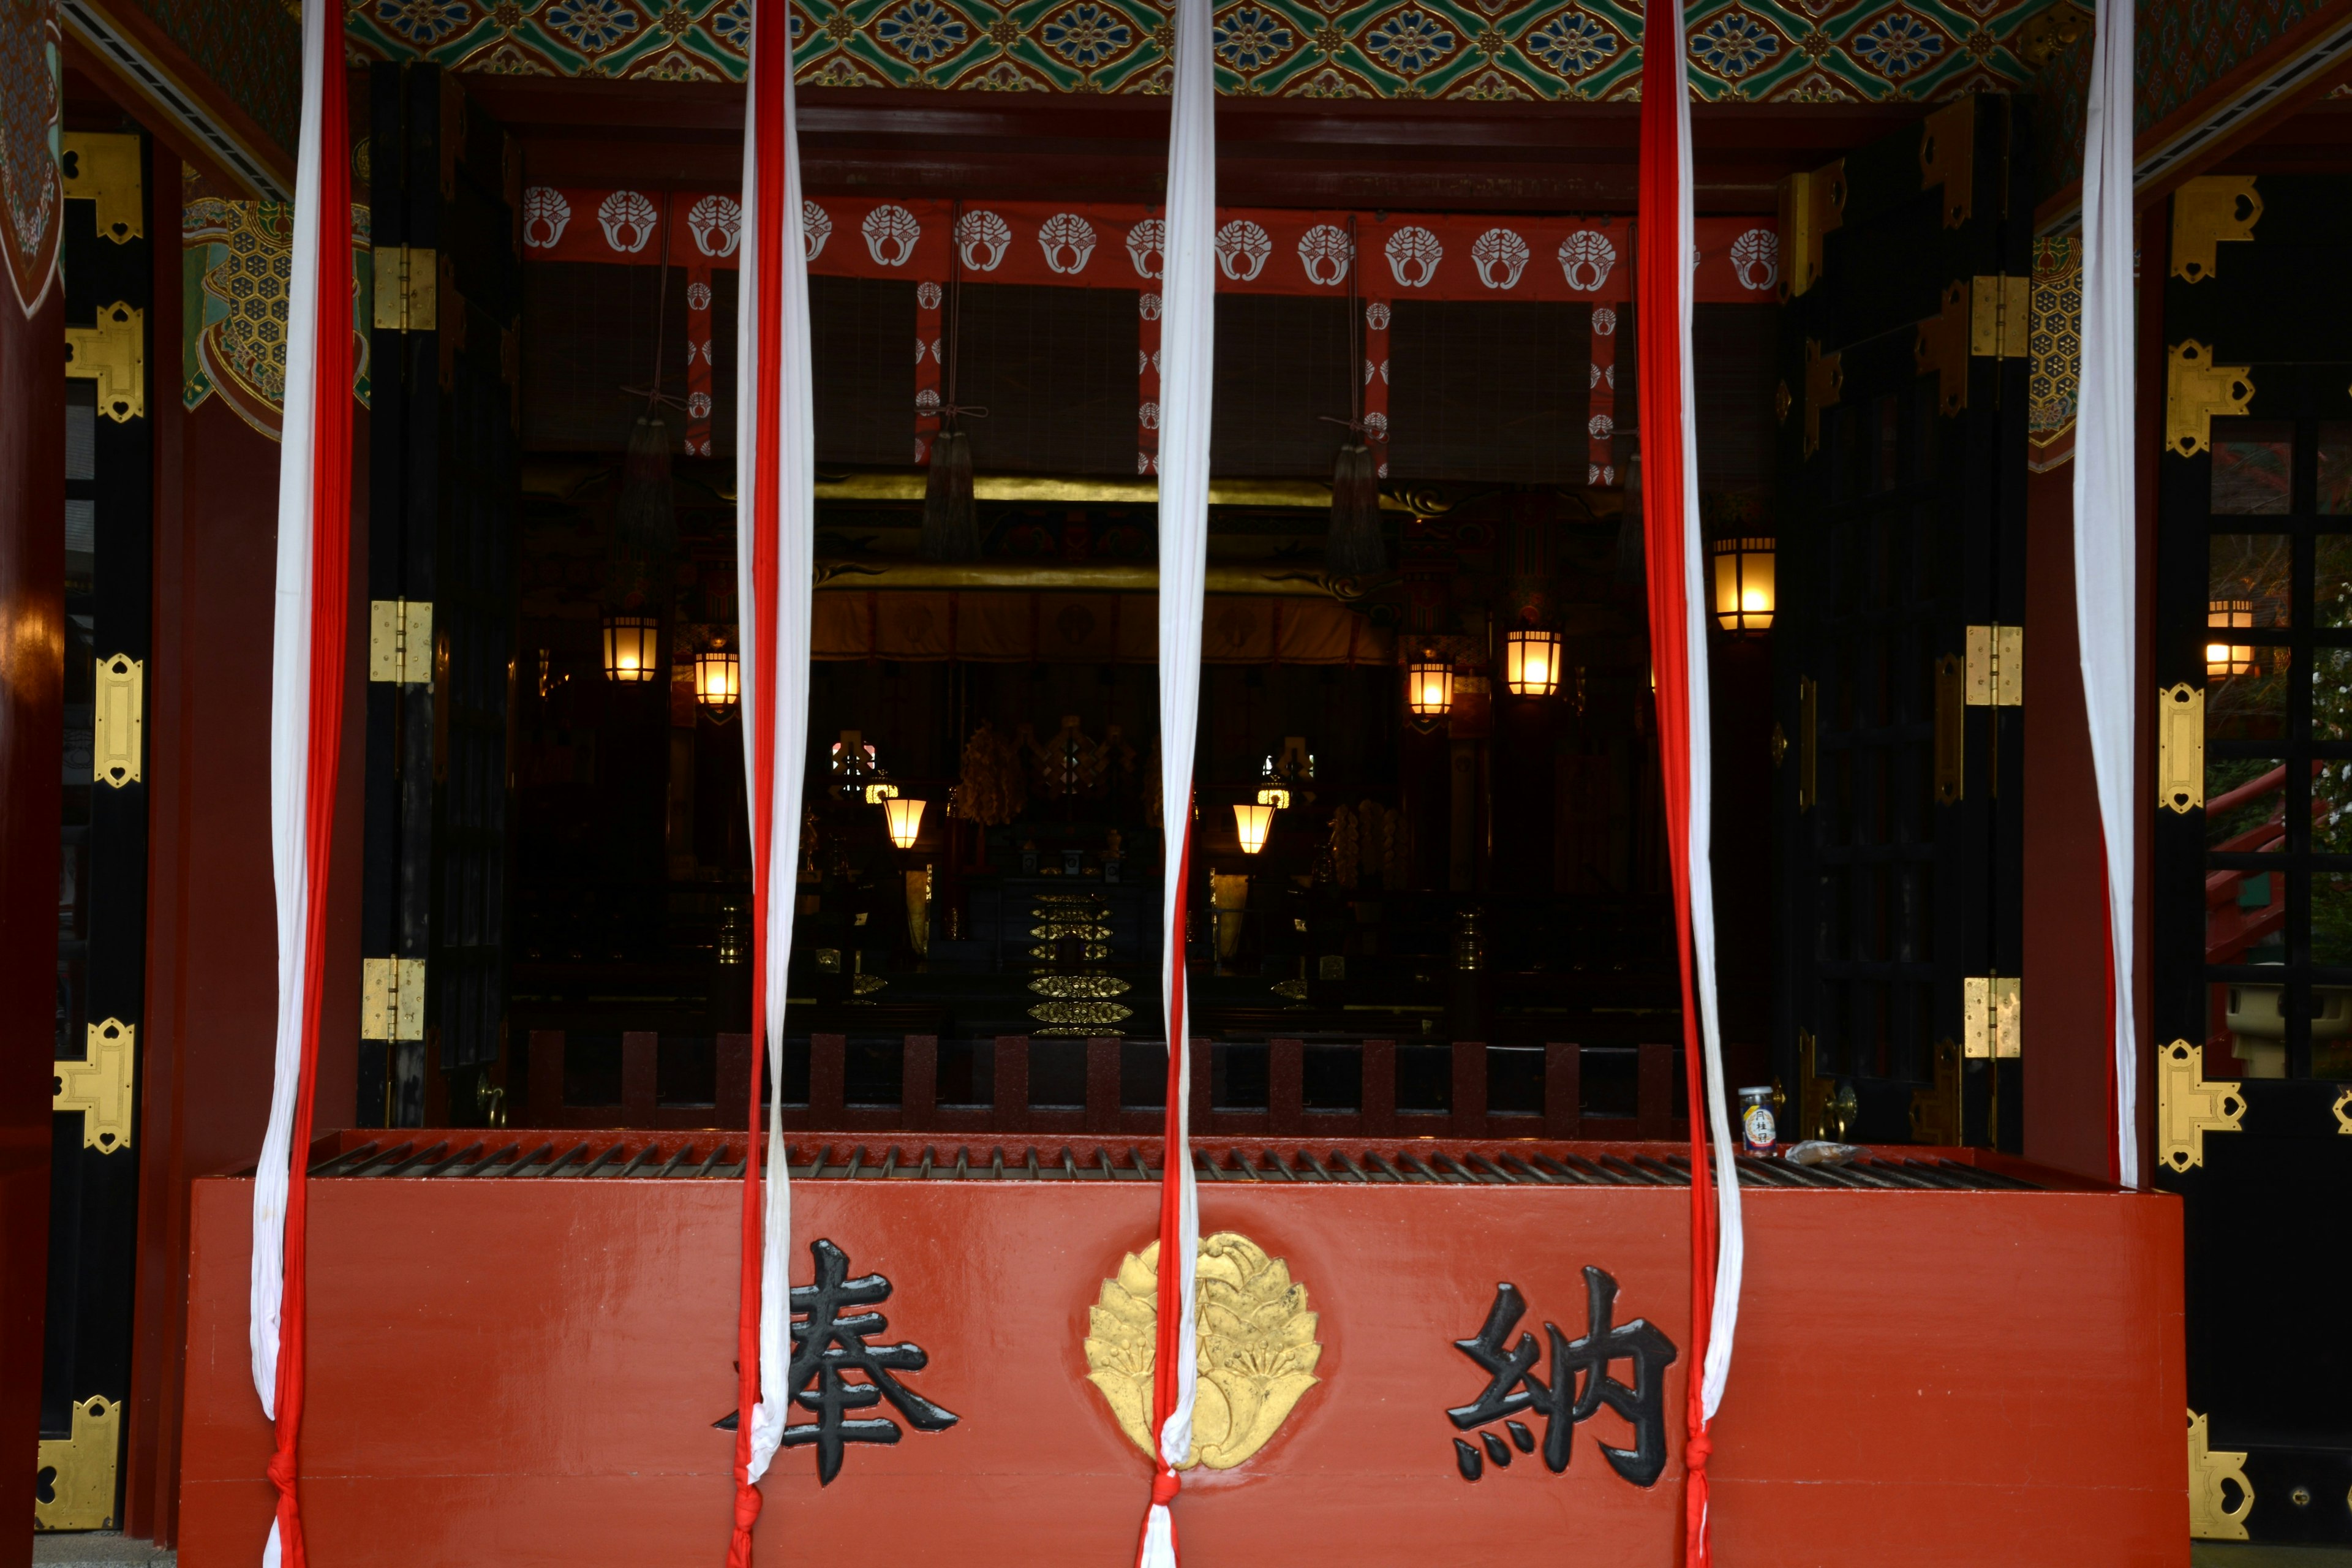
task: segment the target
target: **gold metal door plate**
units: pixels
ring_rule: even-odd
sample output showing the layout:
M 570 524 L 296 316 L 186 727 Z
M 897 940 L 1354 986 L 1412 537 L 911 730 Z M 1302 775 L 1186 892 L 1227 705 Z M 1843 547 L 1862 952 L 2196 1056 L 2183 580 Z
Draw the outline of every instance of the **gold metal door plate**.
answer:
M 72 1434 L 69 1438 L 39 1440 L 34 1514 L 37 1531 L 103 1530 L 112 1528 L 121 1428 L 121 1405 L 103 1396 L 93 1396 L 72 1405 Z
M 1934 374 L 1937 378 L 1939 413 L 1949 417 L 1966 409 L 1970 320 L 1970 284 L 1957 280 L 1946 288 L 1939 314 L 1918 322 L 1914 362 L 1919 375 Z
M 2245 1521 L 2255 1495 L 2242 1468 L 2248 1456 L 2245 1452 L 2212 1450 L 2209 1446 L 2207 1415 L 2189 1410 L 2187 1435 L 2191 1538 L 2213 1540 L 2248 1540 Z M 2223 1482 L 2234 1482 L 2240 1500 L 2235 1509 L 2230 1509 Z
M 370 601 L 370 681 L 403 684 L 424 684 L 432 681 L 433 608 L 431 602 L 399 599 L 381 599 Z
M 1804 453 L 1809 458 L 1819 449 L 1822 411 L 1839 403 L 1842 393 L 1843 374 L 1839 353 L 1822 353 L 1818 341 L 1808 338 L 1805 342 Z
M 2338 1131 L 2341 1135 L 2352 1136 L 2352 1089 L 2346 1089 L 2332 1105 L 2332 1111 L 2339 1125 Z
M 363 959 L 362 1039 L 404 1041 L 423 1040 L 426 964 L 425 960 L 391 957 Z
M 378 247 L 373 252 L 373 327 L 380 331 L 422 331 L 437 330 L 438 263 L 432 247 L 390 246 Z
M 143 663 L 120 654 L 96 661 L 92 741 L 94 782 L 119 788 L 142 780 L 143 748 Z
M 2022 700 L 2022 627 L 1996 625 L 1967 626 L 1966 631 L 1967 672 L 1966 700 L 1968 706 L 2021 707 Z
M 1964 977 L 1964 1056 L 1969 1059 L 2019 1058 L 2021 1055 L 2021 982 L 2019 976 L 1990 975 Z
M 2205 1080 L 2202 1075 L 2202 1047 L 2179 1038 L 2159 1050 L 2158 1062 L 2158 1157 L 2177 1173 L 2202 1163 L 2206 1134 L 2240 1131 L 2246 1108 L 2240 1082 Z
M 1941 217 L 1944 228 L 1958 228 L 1973 215 L 1974 98 L 1964 96 L 1926 117 L 1919 155 L 1923 190 L 1942 186 Z
M 2032 278 L 1980 274 L 1970 279 L 1969 351 L 1972 357 L 2022 359 L 2029 357 L 2032 314 Z
M 98 411 L 120 424 L 145 415 L 144 337 L 143 311 L 122 301 L 99 308 L 92 328 L 66 327 L 67 376 L 95 381 Z
M 63 166 L 63 195 L 66 199 L 89 199 L 96 205 L 95 225 L 98 235 L 120 245 L 144 237 L 144 204 L 141 139 L 137 134 L 65 132 L 60 140 Z
M 1843 160 L 1840 159 L 1816 171 L 1793 174 L 1783 181 L 1780 194 L 1780 233 L 1782 269 L 1780 289 L 1783 300 L 1799 297 L 1819 280 L 1823 268 L 1823 237 L 1842 225 L 1846 192 Z
M 2219 242 L 2252 242 L 2254 227 L 2263 212 L 2254 176 L 2202 176 L 2189 181 L 2175 193 L 2171 245 L 2173 275 L 2193 284 L 2213 275 Z
M 2158 793 L 2160 807 L 2183 815 L 2204 805 L 2204 692 L 2200 688 L 2181 682 L 2159 692 L 2158 724 Z
M 55 1062 L 53 1111 L 83 1116 L 82 1145 L 107 1154 L 127 1147 L 132 1142 L 135 1059 L 135 1026 L 112 1018 L 87 1026 L 86 1057 L 81 1060 Z
M 2209 448 L 2212 417 L 2244 415 L 2255 390 L 2248 366 L 2215 363 L 2212 349 L 2192 338 L 2172 348 L 2168 362 L 2167 392 L 2167 447 L 2175 456 L 2191 457 Z
M 1965 797 L 1966 669 L 1961 657 L 1947 654 L 1934 664 L 1934 795 L 1938 805 L 1955 805 Z

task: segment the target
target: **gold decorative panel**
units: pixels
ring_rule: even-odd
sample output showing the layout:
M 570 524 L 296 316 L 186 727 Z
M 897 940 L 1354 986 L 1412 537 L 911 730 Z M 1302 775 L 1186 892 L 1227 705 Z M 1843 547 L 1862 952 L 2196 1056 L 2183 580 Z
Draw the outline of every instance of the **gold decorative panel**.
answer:
M 86 1057 L 80 1061 L 55 1062 L 53 1111 L 82 1114 L 84 1146 L 108 1154 L 128 1146 L 132 1142 L 135 1063 L 135 1026 L 110 1017 L 87 1027 Z
M 2216 363 L 2213 350 L 2191 338 L 2173 348 L 2168 361 L 2167 395 L 2167 447 L 2175 456 L 2191 457 L 2209 448 L 2212 417 L 2245 415 L 2255 389 L 2250 376 L 2250 366 Z
M 2199 177 L 2187 182 L 2174 195 L 2171 248 L 2173 275 L 2193 284 L 2213 275 L 2220 242 L 2251 242 L 2263 207 L 2252 175 Z
M 67 1439 L 40 1439 L 37 1447 L 34 1521 L 37 1531 L 106 1530 L 112 1527 L 121 1430 L 121 1405 L 100 1395 L 72 1405 L 72 1436 Z
M 145 416 L 144 315 L 142 310 L 120 301 L 98 309 L 93 327 L 66 327 L 67 377 L 94 380 L 98 411 L 119 424 Z
M 2189 1410 L 2187 1432 L 2191 1538 L 2242 1541 L 2249 1539 L 2244 1521 L 2255 1496 L 2242 1468 L 2248 1455 L 2242 1451 L 2215 1451 L 2209 1447 L 2206 1415 Z M 2238 1500 L 2234 1509 L 2228 1506 L 2229 1492 L 2224 1481 L 2235 1484 Z
M 2158 1151 L 2159 1158 L 2176 1173 L 2204 1163 L 2204 1138 L 2210 1133 L 2241 1131 L 2246 1107 L 2240 1082 L 2206 1080 L 2202 1077 L 2202 1047 L 2178 1039 L 2159 1050 L 2158 1063 Z

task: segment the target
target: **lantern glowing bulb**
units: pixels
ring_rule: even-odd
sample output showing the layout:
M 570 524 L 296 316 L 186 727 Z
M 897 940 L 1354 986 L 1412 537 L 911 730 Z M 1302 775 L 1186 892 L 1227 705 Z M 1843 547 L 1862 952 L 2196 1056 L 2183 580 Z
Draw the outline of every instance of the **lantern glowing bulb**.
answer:
M 888 835 L 894 847 L 902 849 L 911 849 L 916 843 L 927 803 L 924 799 L 899 796 L 882 800 Z
M 1271 805 L 1236 804 L 1234 807 L 1241 848 L 1244 854 L 1256 854 L 1262 851 L 1267 840 L 1276 808 Z
M 1453 692 L 1454 676 L 1452 663 L 1431 653 L 1409 664 L 1407 695 L 1409 710 L 1417 719 L 1431 720 L 1444 717 L 1450 710 Z
M 651 616 L 616 615 L 605 617 L 603 624 L 604 669 L 608 679 L 622 683 L 642 683 L 653 681 L 658 673 L 658 623 Z
M 1775 539 L 1747 537 L 1720 539 L 1714 543 L 1714 611 L 1720 629 L 1735 635 L 1769 630 L 1776 606 Z
M 1546 697 L 1553 694 L 1558 689 L 1561 637 L 1559 632 L 1521 626 L 1511 630 L 1506 637 L 1506 683 L 1512 694 L 1522 697 Z
M 2260 675 L 2253 647 L 2222 641 L 2208 643 L 2205 649 L 2208 680 L 2220 680 L 2238 676 Z M 2252 602 L 2248 600 L 2209 600 L 2209 630 L 2229 631 L 2251 628 L 2254 623 Z
M 710 714 L 722 717 L 734 709 L 740 700 L 740 656 L 733 650 L 719 647 L 697 653 L 694 659 L 694 687 L 697 703 Z

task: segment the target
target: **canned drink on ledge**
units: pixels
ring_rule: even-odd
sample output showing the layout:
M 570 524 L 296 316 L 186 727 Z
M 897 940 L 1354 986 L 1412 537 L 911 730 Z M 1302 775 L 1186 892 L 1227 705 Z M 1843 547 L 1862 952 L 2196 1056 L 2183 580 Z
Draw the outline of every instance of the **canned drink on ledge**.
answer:
M 1768 1087 L 1744 1088 L 1738 1091 L 1741 1107 L 1740 1122 L 1744 1151 L 1750 1155 L 1761 1158 L 1772 1156 L 1777 1145 L 1777 1126 L 1772 1105 L 1772 1089 Z

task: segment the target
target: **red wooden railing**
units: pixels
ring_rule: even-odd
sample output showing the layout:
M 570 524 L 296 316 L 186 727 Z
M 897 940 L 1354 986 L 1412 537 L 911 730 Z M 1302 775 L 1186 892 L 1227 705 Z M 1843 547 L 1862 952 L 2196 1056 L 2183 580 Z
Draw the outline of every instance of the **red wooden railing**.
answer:
M 2204 881 L 2207 909 L 2206 963 L 2227 963 L 2239 961 L 2247 949 L 2274 934 L 2283 927 L 2285 915 L 2284 889 L 2275 882 L 2269 884 L 2267 902 L 2252 908 L 2241 908 L 2240 898 L 2248 879 L 2269 876 L 2270 872 L 2231 869 L 2210 871 Z M 2207 820 L 2215 820 L 2263 798 L 2276 796 L 2277 803 L 2267 819 L 2210 847 L 2210 854 L 2265 853 L 2283 849 L 2285 835 L 2284 790 L 2288 768 L 2284 764 L 2217 796 L 2206 805 Z M 2312 800 L 2312 817 L 2317 821 L 2333 808 L 2324 797 Z M 2314 778 L 2322 775 L 2326 763 L 2315 760 L 2309 765 Z

